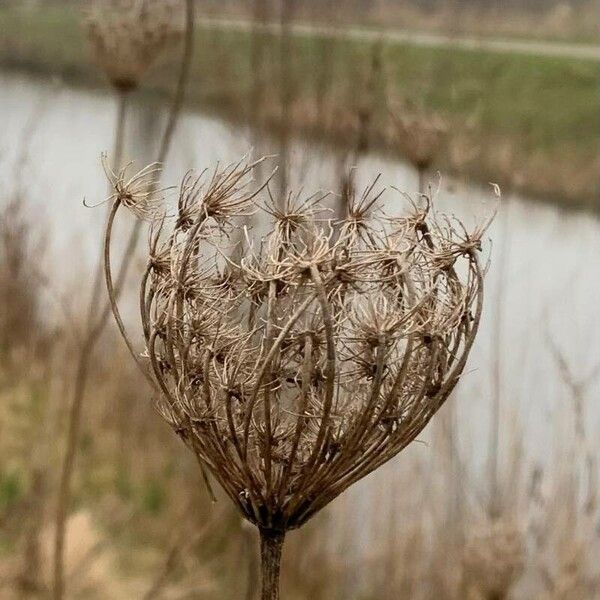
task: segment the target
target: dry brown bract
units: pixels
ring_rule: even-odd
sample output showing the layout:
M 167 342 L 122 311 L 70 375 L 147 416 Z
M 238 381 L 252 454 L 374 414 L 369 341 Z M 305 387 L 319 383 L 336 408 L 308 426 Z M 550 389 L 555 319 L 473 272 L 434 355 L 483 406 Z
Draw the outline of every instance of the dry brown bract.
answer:
M 168 422 L 205 463 L 247 519 L 256 524 L 264 535 L 281 536 L 288 529 L 299 527 L 344 490 L 400 452 L 421 432 L 458 382 L 477 331 L 482 309 L 483 277 L 478 258 L 483 228 L 470 235 L 458 221 L 433 214 L 428 205 L 402 218 L 384 219 L 368 195 L 349 208 L 348 218 L 335 224 L 309 200 L 304 203 L 293 197 L 276 207 L 260 207 L 256 200 L 261 188 L 250 189 L 253 164 L 242 162 L 196 181 L 188 176 L 181 188 L 177 214 L 153 225 L 147 269 L 141 282 L 140 307 L 148 359 L 162 395 L 161 410 Z M 254 210 L 258 223 L 272 222 L 268 235 L 254 239 L 248 230 L 238 232 L 240 217 Z M 232 249 L 233 239 L 245 239 L 242 251 Z
M 115 87 L 123 92 L 137 88 L 146 71 L 151 67 L 169 46 L 182 35 L 182 8 L 179 3 L 166 0 L 109 0 L 94 3 L 87 15 L 86 21 L 87 31 L 94 59 Z

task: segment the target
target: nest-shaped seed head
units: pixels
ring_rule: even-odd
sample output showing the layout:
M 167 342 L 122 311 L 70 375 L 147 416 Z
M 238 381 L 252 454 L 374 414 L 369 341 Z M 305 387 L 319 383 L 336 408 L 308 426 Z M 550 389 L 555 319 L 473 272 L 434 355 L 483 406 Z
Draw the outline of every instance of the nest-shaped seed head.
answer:
M 129 91 L 138 87 L 149 68 L 155 64 L 168 48 L 174 45 L 183 34 L 183 24 L 181 4 L 171 0 L 104 0 L 94 2 L 86 13 L 85 24 L 93 58 L 115 88 L 122 91 Z
M 419 435 L 459 381 L 481 317 L 483 276 L 478 258 L 483 228 L 469 234 L 456 220 L 435 215 L 428 205 L 400 218 L 388 219 L 363 195 L 343 222 L 336 222 L 310 198 L 304 202 L 292 196 L 274 205 L 272 197 L 261 204 L 257 196 L 269 186 L 252 183 L 253 164 L 246 161 L 196 178 L 186 176 L 177 207 L 155 225 L 141 292 L 141 313 L 148 358 L 162 395 L 161 413 L 192 449 L 196 451 L 245 516 L 260 527 L 283 530 L 300 526 L 348 487 L 393 457 Z M 252 211 L 259 235 L 239 223 Z
M 418 110 L 401 108 L 393 111 L 392 116 L 395 129 L 394 134 L 394 139 L 410 163 L 416 168 L 422 170 L 430 168 L 446 142 L 448 134 L 448 126 L 442 118 L 434 113 L 427 112 L 422 109 Z

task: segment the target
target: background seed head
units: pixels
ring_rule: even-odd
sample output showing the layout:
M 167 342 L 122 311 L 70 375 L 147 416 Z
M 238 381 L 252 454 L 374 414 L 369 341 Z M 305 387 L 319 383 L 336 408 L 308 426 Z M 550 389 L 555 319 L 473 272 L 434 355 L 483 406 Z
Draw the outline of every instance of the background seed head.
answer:
M 99 2 L 94 2 L 87 12 L 85 20 L 86 29 L 94 60 L 103 71 L 113 86 L 121 91 L 127 91 L 137 88 L 150 67 L 156 63 L 168 48 L 176 44 L 183 31 L 183 22 L 182 7 L 180 3 L 168 0 L 110 0 Z

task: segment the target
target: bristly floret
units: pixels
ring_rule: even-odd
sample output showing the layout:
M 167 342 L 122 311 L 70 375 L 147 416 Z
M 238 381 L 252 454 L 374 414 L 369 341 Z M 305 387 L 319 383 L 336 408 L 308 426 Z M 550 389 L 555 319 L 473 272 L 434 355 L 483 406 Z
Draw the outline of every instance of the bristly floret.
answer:
M 282 202 L 278 202 L 273 196 L 269 186 L 267 186 L 268 197 L 261 209 L 273 218 L 273 229 L 271 233 L 274 239 L 274 244 L 286 249 L 292 243 L 294 236 L 300 237 L 299 232 L 305 235 L 310 234 L 313 224 L 319 220 L 319 216 L 324 213 L 323 202 L 330 194 L 318 192 L 303 199 L 301 191 L 297 193 L 289 192 Z
M 381 177 L 377 176 L 373 181 L 363 192 L 361 196 L 357 198 L 354 185 L 350 185 L 347 201 L 348 205 L 346 217 L 340 221 L 341 231 L 340 235 L 348 238 L 348 243 L 354 242 L 358 238 L 367 235 L 372 223 L 380 208 L 378 204 L 386 189 L 382 189 L 375 194 L 375 189 Z M 363 241 L 368 241 L 363 238 Z
M 113 192 L 109 197 L 110 201 L 117 200 L 138 218 L 151 221 L 160 215 L 163 206 L 164 194 L 169 188 L 158 189 L 159 179 L 162 169 L 160 164 L 154 162 L 131 176 L 127 175 L 132 163 L 128 164 L 116 173 L 110 168 L 106 155 L 102 155 L 102 164 L 106 175 Z
M 199 219 L 209 218 L 220 224 L 224 224 L 229 220 L 235 217 L 248 217 L 254 212 L 253 200 L 268 183 L 261 185 L 256 191 L 248 192 L 248 187 L 253 180 L 252 176 L 256 167 L 266 159 L 260 159 L 251 163 L 246 157 L 237 163 L 228 166 L 222 169 L 217 166 L 208 180 L 206 180 L 206 170 L 194 180 L 190 180 L 188 186 L 181 191 L 184 197 L 179 206 L 184 206 L 191 217 L 196 214 Z

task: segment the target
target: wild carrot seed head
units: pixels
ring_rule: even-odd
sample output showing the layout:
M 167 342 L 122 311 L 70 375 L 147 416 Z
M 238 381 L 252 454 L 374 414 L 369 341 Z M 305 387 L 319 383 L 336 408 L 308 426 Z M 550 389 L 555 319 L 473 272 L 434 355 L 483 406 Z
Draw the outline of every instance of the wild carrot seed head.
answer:
M 481 315 L 483 276 L 477 249 L 454 222 L 434 215 L 430 203 L 415 208 L 401 223 L 381 217 L 373 185 L 358 205 L 351 205 L 347 222 L 336 223 L 312 201 L 287 200 L 263 205 L 256 198 L 269 184 L 252 187 L 253 162 L 243 161 L 183 185 L 176 214 L 161 217 L 160 242 L 153 238 L 148 269 L 141 288 L 141 306 L 148 359 L 162 395 L 162 413 L 172 426 L 201 457 L 246 518 L 262 527 L 284 530 L 301 525 L 349 486 L 396 455 L 420 433 L 457 384 L 475 337 Z M 254 235 L 242 219 L 252 211 L 262 230 L 270 222 L 267 234 Z
M 104 0 L 94 2 L 86 14 L 85 25 L 94 60 L 103 71 L 113 86 L 120 91 L 129 91 L 137 88 L 147 71 L 182 34 L 181 8 L 178 3 L 171 0 Z

